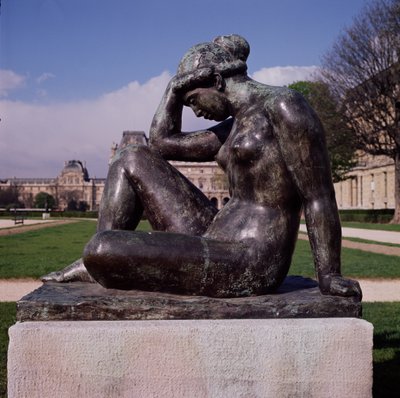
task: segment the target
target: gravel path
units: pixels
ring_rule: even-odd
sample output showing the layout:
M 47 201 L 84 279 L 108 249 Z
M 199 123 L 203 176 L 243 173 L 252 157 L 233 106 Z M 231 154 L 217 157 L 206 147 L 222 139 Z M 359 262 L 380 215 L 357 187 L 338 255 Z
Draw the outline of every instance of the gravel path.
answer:
M 342 238 L 359 238 L 379 242 L 385 243 L 400 244 L 400 232 L 392 231 L 377 230 L 350 228 L 346 227 L 342 227 Z M 306 224 L 301 224 L 299 228 L 301 232 L 307 232 Z
M 37 280 L 31 279 L 9 279 L 5 280 L 0 280 L 0 301 L 17 301 L 25 295 L 36 289 L 42 285 L 42 282 Z
M 400 247 L 390 246 L 382 244 L 374 244 L 358 242 L 342 239 L 342 247 L 356 249 L 379 254 L 391 255 L 396 256 L 400 256 Z M 299 239 L 304 240 L 308 240 L 307 234 L 303 233 L 299 233 Z
M 14 222 L 9 220 L 0 220 L 0 236 L 11 235 L 44 228 L 57 225 L 61 225 L 65 224 L 76 223 L 77 220 L 68 219 L 68 220 L 63 219 L 61 220 L 25 220 L 24 224 L 14 225 Z
M 388 301 L 400 301 L 400 279 L 387 280 L 387 279 L 378 280 L 366 279 L 358 279 L 359 282 L 363 291 L 363 302 Z M 0 301 L 17 301 L 25 295 L 36 289 L 42 285 L 41 281 L 30 279 L 11 279 L 9 280 L 0 280 Z

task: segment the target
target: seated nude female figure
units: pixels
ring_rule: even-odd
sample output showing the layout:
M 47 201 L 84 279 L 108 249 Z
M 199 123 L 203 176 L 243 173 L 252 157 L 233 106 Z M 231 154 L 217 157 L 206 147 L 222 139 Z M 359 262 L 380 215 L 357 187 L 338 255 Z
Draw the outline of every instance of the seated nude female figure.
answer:
M 196 45 L 187 52 L 180 62 L 177 74 L 169 83 L 151 125 L 149 146 L 128 146 L 117 153 L 110 167 L 99 213 L 98 231 L 85 248 L 83 260 L 58 273 L 49 274 L 44 280 L 70 281 L 91 277 L 106 288 L 135 289 L 217 297 L 234 297 L 265 294 L 273 291 L 282 283 L 288 272 L 297 238 L 301 212 L 303 208 L 319 286 L 323 294 L 347 296 L 362 296 L 358 282 L 341 277 L 341 230 L 322 125 L 314 112 L 300 94 L 286 88 L 266 86 L 246 76 L 246 62 L 250 45 L 239 35 L 219 36 L 212 42 Z M 231 199 L 219 212 L 200 191 L 165 160 L 198 161 L 217 161 L 228 176 Z M 207 130 L 188 133 L 181 132 L 182 109 L 185 105 L 191 107 L 195 114 L 221 123 Z M 144 209 L 154 232 L 135 231 Z

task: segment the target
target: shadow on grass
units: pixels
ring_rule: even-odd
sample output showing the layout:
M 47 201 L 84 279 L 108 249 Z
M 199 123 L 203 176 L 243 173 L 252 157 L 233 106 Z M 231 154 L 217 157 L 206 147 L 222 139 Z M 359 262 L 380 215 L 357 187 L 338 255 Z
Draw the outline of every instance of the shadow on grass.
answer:
M 373 396 L 374 398 L 378 398 L 382 397 L 386 398 L 399 397 L 400 385 L 400 339 L 397 332 L 393 332 L 389 333 L 383 332 L 374 335 L 374 373 Z
M 15 323 L 16 317 L 16 302 L 2 302 L 0 305 L 0 398 L 7 398 L 7 363 L 8 337 L 8 329 Z

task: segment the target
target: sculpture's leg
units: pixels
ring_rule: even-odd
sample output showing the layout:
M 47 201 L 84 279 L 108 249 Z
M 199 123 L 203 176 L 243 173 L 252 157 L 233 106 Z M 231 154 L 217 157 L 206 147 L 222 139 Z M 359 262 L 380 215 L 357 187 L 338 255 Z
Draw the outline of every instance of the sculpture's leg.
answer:
M 107 212 L 103 210 L 100 217 L 98 231 L 113 229 L 134 229 L 132 228 L 123 228 L 117 218 L 128 210 L 127 205 L 119 202 L 133 201 L 130 197 L 135 196 L 135 202 L 140 202 L 145 211 L 147 217 L 153 228 L 159 231 L 177 232 L 192 235 L 200 235 L 204 233 L 218 211 L 202 192 L 177 170 L 166 161 L 157 153 L 146 146 L 130 146 L 121 151 L 110 166 L 110 172 L 107 183 L 113 185 L 111 192 L 104 197 L 102 208 L 106 208 Z
M 41 280 L 44 282 L 48 281 L 59 282 L 70 282 L 77 281 L 94 283 L 95 281 L 87 271 L 87 270 L 83 263 L 83 259 L 80 258 L 69 265 L 63 269 L 59 271 L 55 271 L 41 277 Z
M 112 230 L 134 230 L 139 222 L 144 210 L 153 228 L 162 231 L 179 232 L 192 235 L 200 235 L 205 231 L 215 215 L 217 210 L 201 191 L 159 155 L 146 146 L 129 146 L 117 153 L 110 166 L 100 206 L 97 231 Z M 86 271 L 81 258 L 61 271 L 53 272 L 40 278 L 44 281 L 66 282 L 71 281 L 90 281 L 91 277 Z
M 141 201 L 136 194 L 135 189 L 121 162 L 121 153 L 117 153 L 113 163 L 110 165 L 105 185 L 100 204 L 97 228 L 97 231 L 110 230 L 134 230 L 137 226 L 143 213 L 143 206 Z
M 253 294 L 261 294 L 276 287 L 266 264 L 256 264 L 257 253 L 245 244 L 236 242 L 223 242 L 196 236 L 165 232 L 119 231 L 103 231 L 95 235 L 85 248 L 84 258 L 85 264 L 90 273 L 99 283 L 108 288 L 149 290 L 183 294 L 191 294 L 224 297 L 247 296 Z

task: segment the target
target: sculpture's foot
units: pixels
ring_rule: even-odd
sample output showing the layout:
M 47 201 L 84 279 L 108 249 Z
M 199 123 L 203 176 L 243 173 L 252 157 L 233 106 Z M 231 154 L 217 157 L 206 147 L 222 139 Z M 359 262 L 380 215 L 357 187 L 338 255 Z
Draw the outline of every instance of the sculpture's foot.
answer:
M 362 291 L 360 286 L 358 282 L 354 280 L 345 278 L 340 275 L 334 274 L 332 275 L 326 275 L 319 278 L 319 284 L 321 293 L 325 295 L 343 296 L 347 297 L 352 296 L 358 297 L 361 301 L 362 297 Z
M 40 278 L 44 283 L 49 281 L 65 283 L 66 282 L 73 282 L 78 281 L 82 282 L 97 283 L 91 276 L 88 272 L 83 263 L 82 257 L 60 271 L 55 271 L 43 276 Z

